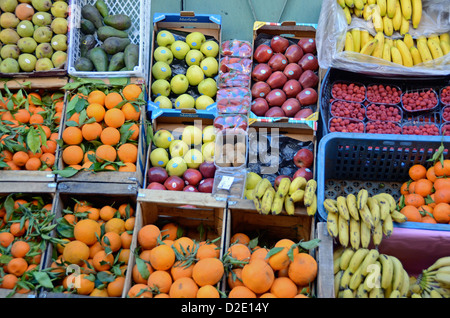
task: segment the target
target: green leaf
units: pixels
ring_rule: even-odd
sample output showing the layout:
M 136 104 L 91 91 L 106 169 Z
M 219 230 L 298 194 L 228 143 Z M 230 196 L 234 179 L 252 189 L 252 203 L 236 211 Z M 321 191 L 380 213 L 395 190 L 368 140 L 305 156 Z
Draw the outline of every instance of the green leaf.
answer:
M 267 259 L 276 254 L 280 252 L 285 248 L 283 247 L 275 247 L 271 249 L 270 249 L 267 254 L 265 258 Z
M 80 171 L 71 167 L 67 167 L 67 168 L 60 170 L 54 170 L 53 172 L 58 175 L 65 178 L 69 178 L 73 176 Z
M 299 244 L 297 245 L 306 250 L 311 250 L 319 246 L 320 240 L 321 239 L 314 239 L 309 241 L 303 242 L 304 241 L 297 243 Z
M 142 277 L 143 278 L 146 280 L 149 277 L 150 273 L 147 267 L 145 262 L 140 257 L 136 257 L 136 263 L 138 270 Z
M 76 81 L 74 82 L 70 82 L 63 86 L 62 89 L 65 90 L 72 90 L 76 89 L 82 85 L 82 83 L 80 82 L 76 82 Z
M 38 133 L 34 128 L 30 128 L 28 131 L 27 138 L 27 145 L 32 152 L 35 153 L 40 149 L 41 145 L 40 141 L 40 137 Z
M 56 231 L 57 231 L 59 235 L 65 238 L 73 238 L 74 234 L 73 232 L 74 228 L 74 225 L 69 223 L 65 218 L 61 217 L 58 221 L 58 226 L 56 227 Z
M 33 276 L 39 284 L 43 287 L 51 289 L 54 287 L 52 282 L 50 278 L 46 272 L 38 271 L 33 271 Z
M 111 282 L 114 281 L 115 278 L 114 275 L 108 273 L 104 271 L 102 271 L 97 274 L 97 279 L 103 283 L 107 282 Z
M 124 86 L 128 84 L 129 82 L 129 78 L 110 78 L 109 81 L 111 85 L 122 86 Z

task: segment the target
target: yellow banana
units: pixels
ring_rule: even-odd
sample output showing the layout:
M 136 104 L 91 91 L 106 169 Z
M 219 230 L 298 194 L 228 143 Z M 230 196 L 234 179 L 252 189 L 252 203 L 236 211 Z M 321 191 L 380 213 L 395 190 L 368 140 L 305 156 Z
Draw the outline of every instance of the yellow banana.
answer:
M 390 214 L 386 217 L 386 218 L 382 223 L 383 234 L 387 237 L 389 237 L 391 234 L 392 236 L 393 228 L 393 220 Z
M 337 0 L 338 4 L 343 8 L 346 6 L 345 0 Z
M 403 65 L 402 57 L 400 52 L 396 46 L 392 46 L 391 49 L 391 54 L 392 62 L 401 65 Z
M 339 290 L 342 291 L 348 288 L 351 277 L 350 271 L 347 269 L 345 269 L 343 274 L 341 278 L 339 286 Z
M 384 42 L 388 44 L 389 46 L 390 47 L 394 45 L 394 43 L 393 39 L 389 38 L 385 38 Z
M 407 220 L 406 216 L 400 212 L 399 211 L 395 211 L 391 213 L 391 216 L 394 222 L 401 223 L 406 222 Z
M 440 41 L 444 41 L 450 44 L 450 34 L 448 33 L 443 33 L 439 36 L 440 40 Z
M 426 40 L 420 40 L 416 41 L 418 51 L 419 51 L 421 58 L 423 62 L 431 61 L 433 58 L 429 48 Z
M 383 26 L 384 34 L 387 36 L 392 36 L 394 31 L 393 28 L 393 24 L 392 19 L 385 15 L 383 18 Z
M 355 274 L 357 270 L 360 266 L 363 261 L 369 252 L 370 251 L 366 248 L 360 248 L 356 250 L 351 258 L 350 262 L 349 262 L 348 266 L 350 270 L 351 274 Z
M 396 208 L 397 204 L 394 198 L 391 194 L 387 193 L 382 193 L 378 194 L 380 195 L 386 199 L 388 201 L 390 209 L 390 212 L 393 212 Z
M 362 54 L 368 55 L 372 55 L 373 52 L 378 42 L 378 40 L 376 39 L 372 39 L 363 46 L 360 52 Z
M 315 195 L 317 187 L 317 182 L 313 179 L 309 179 L 311 180 L 308 180 L 306 185 L 305 188 L 304 201 L 304 205 L 307 207 L 313 204 L 314 195 Z
M 354 52 L 354 46 L 353 37 L 350 31 L 347 31 L 346 33 L 346 37 L 345 41 L 344 48 L 345 51 Z
M 355 254 L 355 250 L 354 250 L 350 248 L 345 248 L 340 258 L 340 269 L 343 270 L 347 270 L 348 267 L 354 254 Z
M 408 48 L 404 42 L 400 39 L 399 39 L 395 41 L 396 46 L 400 52 L 402 59 L 403 65 L 407 67 L 412 67 L 413 65 L 413 60 L 410 52 Z
M 310 216 L 314 216 L 317 211 L 317 198 L 316 194 L 314 194 L 312 204 L 306 207 L 307 214 Z
M 344 10 L 345 17 L 348 25 L 350 25 L 352 20 L 351 12 L 350 11 L 349 7 L 346 6 L 343 10 Z
M 369 295 L 364 289 L 364 285 L 362 284 L 360 284 L 357 289 L 356 292 L 355 298 L 368 298 L 369 296 Z
M 414 46 L 410 48 L 410 52 L 413 59 L 413 64 L 416 65 L 422 63 L 422 59 L 419 50 L 417 49 L 418 48 Z
M 369 207 L 367 205 L 363 205 L 365 206 L 361 209 L 359 209 L 360 215 L 361 220 L 368 225 L 371 230 L 373 230 L 375 226 Z
M 400 291 L 396 290 L 395 290 L 391 292 L 389 296 L 389 298 L 401 298 Z
M 409 32 L 410 23 L 407 19 L 402 16 L 402 18 L 399 33 L 402 35 L 404 35 Z
M 402 297 L 406 297 L 409 291 L 410 287 L 410 282 L 408 273 L 403 268 L 403 277 L 401 285 L 400 292 L 402 296 Z
M 384 254 L 380 254 L 378 259 L 381 264 L 381 287 L 385 289 L 389 287 L 392 282 L 394 267 L 392 260 L 388 255 Z
M 349 283 L 349 288 L 353 290 L 356 290 L 361 284 L 364 278 L 364 277 L 362 274 L 362 267 L 360 266 L 355 270 L 357 271 L 353 271 L 351 270 L 349 265 L 349 270 L 351 275 L 352 273 Z
M 286 197 L 285 195 L 285 205 L 284 203 L 285 209 L 288 215 L 294 215 L 295 211 L 295 205 L 293 201 L 288 194 Z
M 390 210 L 390 205 L 386 198 L 383 196 L 379 195 L 375 195 L 373 198 L 378 202 L 380 209 L 380 216 L 381 220 L 385 220 L 388 215 L 390 215 L 391 211 Z
M 342 196 L 338 196 L 337 199 L 337 205 L 338 211 L 340 215 L 343 219 L 348 220 L 350 219 L 350 214 L 347 205 L 346 201 L 346 197 Z
M 428 36 L 428 39 L 431 39 L 437 42 L 438 43 L 440 43 L 440 37 L 436 34 L 432 34 Z
M 440 44 L 433 39 L 431 38 L 430 37 L 427 41 L 427 44 L 433 58 L 434 60 L 443 56 L 443 52 L 440 46 Z
M 440 46 L 443 53 L 443 55 L 447 55 L 450 51 L 450 46 L 449 42 L 442 40 L 440 40 Z
M 352 8 L 354 7 L 354 0 L 345 0 L 345 3 L 347 7 Z
M 281 213 L 283 209 L 284 201 L 284 197 L 282 197 L 275 195 L 272 205 L 271 209 L 271 213 L 274 215 L 277 215 Z
M 396 3 L 398 0 L 386 0 L 386 14 L 391 20 L 395 15 Z
M 337 201 L 330 198 L 326 198 L 323 203 L 324 207 L 327 211 L 328 212 L 334 213 L 338 213 L 337 202 Z
M 361 241 L 360 238 L 360 221 L 357 220 L 351 217 L 349 223 L 349 234 L 350 244 L 352 248 L 356 250 L 359 249 Z
M 382 222 L 378 222 L 375 226 L 373 231 L 372 236 L 373 243 L 376 248 L 380 245 L 383 237 Z
M 354 0 L 354 7 L 359 10 L 363 10 L 364 6 L 364 1 L 362 0 Z
M 357 198 L 357 206 L 358 210 L 361 210 L 367 203 L 368 196 L 368 192 L 366 189 L 362 189 L 358 191 Z
M 393 266 L 393 270 L 392 287 L 393 291 L 398 291 L 400 294 L 400 291 L 402 286 L 404 276 L 403 271 L 403 266 L 401 262 L 397 257 L 391 255 L 387 256 L 392 260 Z
M 338 213 L 328 212 L 327 219 L 327 230 L 330 236 L 334 238 L 338 237 L 339 232 L 338 223 Z
M 365 278 L 363 284 L 362 284 L 364 289 L 367 293 L 371 293 L 372 289 L 376 288 L 380 286 L 381 276 L 381 265 L 379 261 L 375 261 L 373 264 L 369 265 L 370 270 L 366 277 Z
M 366 30 L 360 30 L 360 43 L 361 49 L 357 52 L 360 52 L 363 47 L 369 42 L 369 32 Z
M 365 21 L 369 21 L 372 17 L 372 13 L 373 7 L 375 5 L 365 5 L 363 11 L 363 18 Z
M 383 46 L 382 58 L 387 61 L 390 62 L 391 62 L 391 52 L 390 47 L 391 47 L 389 43 L 387 42 L 385 42 Z
M 422 0 L 413 0 L 411 1 L 412 7 L 412 17 L 411 15 L 412 24 L 413 28 L 417 28 L 419 25 L 421 20 L 422 14 Z
M 361 221 L 360 224 L 360 233 L 361 247 L 366 248 L 368 248 L 370 244 L 371 240 L 371 229 L 366 223 Z
M 410 33 L 406 33 L 404 36 L 403 40 L 406 45 L 407 45 L 408 49 L 410 49 L 413 45 L 414 47 L 414 41 Z
M 361 273 L 364 277 L 368 275 L 370 272 L 374 270 L 374 267 L 370 265 L 376 264 L 375 263 L 378 259 L 380 254 L 377 249 L 370 249 L 369 252 L 364 259 L 360 266 L 361 268 Z
M 399 2 L 399 0 L 397 0 L 395 7 L 395 13 L 393 18 L 392 19 L 393 23 L 393 27 L 394 31 L 399 31 L 401 26 L 402 18 L 402 13 L 401 8 Z
M 380 205 L 379 207 L 378 202 L 375 198 L 371 197 L 368 197 L 367 202 L 367 204 L 372 215 L 372 220 L 373 218 L 374 225 L 376 225 L 381 222 L 381 218 Z
M 261 199 L 269 186 L 272 186 L 269 180 L 265 178 L 262 178 L 264 179 L 260 180 L 256 187 L 254 189 L 254 197 L 258 199 Z
M 253 200 L 255 208 L 256 209 L 258 213 L 262 213 L 262 209 L 261 202 L 258 198 L 254 197 Z
M 291 199 L 294 203 L 302 201 L 304 199 L 304 195 L 305 191 L 301 189 L 298 189 L 298 190 L 291 194 L 290 197 Z
M 275 195 L 275 189 L 271 186 L 269 187 L 268 187 L 261 200 L 261 213 L 265 215 L 269 214 L 271 211 L 271 209 Z
M 387 10 L 387 5 L 386 0 L 377 0 L 377 4 L 380 10 L 380 14 L 383 18 L 386 14 Z
M 375 0 L 368 0 L 367 3 L 367 4 L 372 5 L 374 5 L 378 2 Z
M 380 13 L 376 10 L 374 9 L 372 12 L 372 21 L 374 28 L 376 32 L 383 32 L 384 28 L 382 17 Z
M 441 257 L 435 261 L 435 262 L 431 265 L 425 270 L 428 272 L 436 270 L 439 270 L 440 268 L 450 266 L 450 256 L 444 256 L 446 257 Z
M 411 20 L 412 12 L 412 7 L 411 0 L 400 0 L 400 4 L 402 12 L 403 17 L 407 20 Z
M 339 237 L 338 236 L 339 241 L 342 246 L 347 247 L 349 242 L 349 226 L 348 221 L 339 214 L 338 219 Z
M 290 185 L 291 182 L 289 178 L 283 178 L 280 182 L 277 189 L 276 194 L 278 196 L 282 198 L 283 198 L 288 194 Z
M 334 277 L 334 290 L 335 298 L 339 297 L 338 296 L 340 286 L 340 282 L 342 278 L 344 271 L 340 270 L 342 271 L 337 272 Z
M 352 193 L 351 193 L 346 196 L 346 203 L 350 216 L 356 220 L 359 220 L 359 212 L 357 206 L 357 201 L 356 196 Z
M 351 289 L 347 288 L 343 290 L 340 298 L 355 298 L 354 292 Z
M 353 9 L 353 13 L 356 17 L 360 18 L 363 17 L 363 10 L 359 9 L 355 7 Z
M 351 31 L 353 42 L 353 51 L 356 52 L 360 52 L 361 48 L 361 39 L 360 34 L 361 36 L 360 29 L 358 28 L 353 28 Z
M 289 193 L 290 195 L 299 189 L 304 189 L 306 185 L 307 181 L 304 177 L 296 177 L 291 183 L 289 189 Z

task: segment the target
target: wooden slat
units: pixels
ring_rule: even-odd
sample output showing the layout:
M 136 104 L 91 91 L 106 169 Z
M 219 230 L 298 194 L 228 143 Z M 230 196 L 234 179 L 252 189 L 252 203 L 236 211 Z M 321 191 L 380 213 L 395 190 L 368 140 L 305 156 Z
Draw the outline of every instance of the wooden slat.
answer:
M 328 234 L 325 222 L 319 222 L 317 225 L 317 238 L 320 239 L 320 246 L 319 246 L 316 259 L 319 267 L 318 271 L 317 282 L 317 298 L 335 298 L 334 291 L 334 283 L 333 260 L 333 242 L 332 237 Z

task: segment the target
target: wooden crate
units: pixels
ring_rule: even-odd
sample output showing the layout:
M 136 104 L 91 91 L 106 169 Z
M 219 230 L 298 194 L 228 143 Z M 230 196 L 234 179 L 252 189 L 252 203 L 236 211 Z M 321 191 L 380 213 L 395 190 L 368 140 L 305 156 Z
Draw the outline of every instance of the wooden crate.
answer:
M 316 230 L 316 238 L 320 239 L 320 245 L 317 250 L 316 259 L 318 263 L 318 270 L 316 287 L 317 293 L 317 298 L 334 298 L 334 283 L 333 260 L 333 241 L 332 237 L 328 234 L 326 222 L 318 222 Z
M 136 264 L 134 256 L 138 248 L 137 235 L 139 230 L 144 226 L 148 224 L 153 224 L 158 225 L 170 221 L 176 222 L 186 229 L 185 235 L 198 242 L 205 239 L 212 239 L 221 238 L 216 243 L 221 249 L 220 257 L 222 257 L 223 246 L 225 233 L 226 211 L 226 202 L 217 201 L 211 196 L 207 196 L 201 193 L 191 193 L 181 192 L 174 196 L 171 191 L 157 190 L 145 191 L 141 189 L 138 194 L 137 201 L 136 217 L 130 256 L 128 267 L 130 270 Z M 126 298 L 129 290 L 133 284 L 132 277 L 132 272 L 128 269 L 122 298 Z M 195 236 L 197 227 L 202 225 L 209 230 L 204 237 Z M 185 204 L 190 201 L 191 207 Z

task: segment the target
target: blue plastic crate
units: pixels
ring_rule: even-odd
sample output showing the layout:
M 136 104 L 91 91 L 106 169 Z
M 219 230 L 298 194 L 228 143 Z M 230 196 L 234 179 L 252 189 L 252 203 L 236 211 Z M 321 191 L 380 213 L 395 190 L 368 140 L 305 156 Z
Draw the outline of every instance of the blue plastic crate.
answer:
M 362 188 L 366 188 L 371 196 L 381 192 L 391 193 L 397 200 L 400 196 L 400 185 L 409 180 L 408 169 L 415 164 L 431 165 L 428 161 L 440 146 L 443 140 L 442 136 L 414 136 L 414 139 L 409 139 L 409 136 L 382 134 L 333 133 L 325 136 L 319 142 L 317 161 L 317 177 L 318 187 L 317 191 L 318 201 L 318 216 L 321 221 L 327 221 L 327 212 L 323 206 L 324 198 L 355 193 Z M 414 222 L 406 222 L 395 226 L 414 228 L 444 230 L 450 230 L 450 224 L 437 224 L 433 225 Z M 446 137 L 444 143 L 444 158 L 450 158 L 450 138 Z

